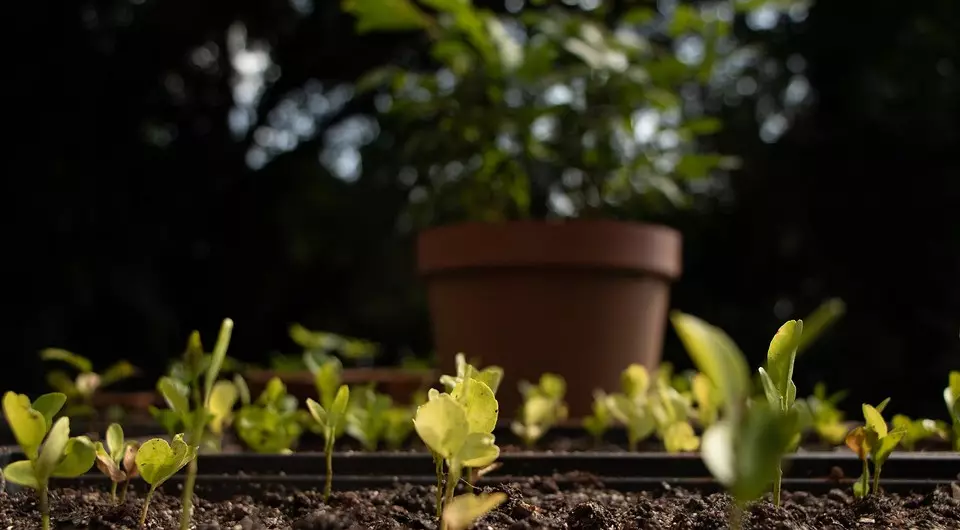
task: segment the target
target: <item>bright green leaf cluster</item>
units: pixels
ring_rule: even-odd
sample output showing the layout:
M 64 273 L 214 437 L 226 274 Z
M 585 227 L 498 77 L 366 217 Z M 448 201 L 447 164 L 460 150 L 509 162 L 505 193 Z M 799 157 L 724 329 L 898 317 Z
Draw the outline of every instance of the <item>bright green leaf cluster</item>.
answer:
M 490 366 L 479 369 L 467 361 L 463 353 L 458 353 L 455 357 L 455 375 L 441 375 L 440 382 L 445 388 L 447 392 L 452 392 L 457 385 L 464 380 L 470 378 L 479 380 L 488 386 L 495 395 L 503 378 L 503 369 L 498 366 Z
M 312 399 L 307 399 L 307 407 L 314 420 L 321 430 L 325 439 L 326 474 L 325 479 L 324 498 L 328 500 L 332 490 L 332 456 L 336 437 L 342 428 L 349 404 L 350 397 L 349 388 L 345 385 L 341 385 L 338 390 L 330 407 L 326 408 Z
M 828 395 L 825 384 L 817 383 L 814 388 L 814 393 L 805 400 L 810 413 L 811 425 L 818 437 L 827 444 L 833 446 L 842 444 L 849 429 L 844 421 L 844 413 L 836 405 L 846 397 L 847 391 L 841 391 Z
M 133 441 L 125 441 L 122 427 L 115 423 L 109 425 L 106 434 L 106 445 L 98 441 L 95 446 L 97 468 L 112 481 L 111 496 L 115 501 L 117 485 L 122 482 L 125 484 L 120 503 L 124 501 L 129 481 L 140 474 L 136 464 L 135 458 L 140 446 L 139 442 Z
M 234 430 L 246 446 L 259 453 L 289 453 L 302 435 L 303 429 L 297 398 L 286 393 L 286 387 L 280 378 L 274 377 L 267 384 L 255 403 L 250 402 L 249 393 L 240 392 L 242 407 L 235 415 Z M 245 388 L 245 385 L 236 385 L 242 378 L 235 382 L 236 388 Z
M 413 431 L 414 407 L 394 405 L 392 397 L 379 393 L 370 385 L 353 394 L 346 416 L 346 433 L 361 443 L 366 450 L 375 452 L 382 441 L 391 450 L 399 449 Z
M 648 393 L 651 387 L 649 374 L 646 368 L 638 364 L 633 364 L 626 368 L 621 375 L 621 392 L 602 396 L 606 403 L 605 407 L 616 420 L 626 428 L 629 451 L 635 451 L 641 441 L 652 435 L 656 428 L 656 422 L 650 410 Z
M 150 501 L 156 489 L 189 463 L 196 459 L 199 447 L 185 443 L 183 434 L 177 434 L 169 444 L 166 440 L 158 438 L 150 439 L 142 444 L 136 454 L 135 458 L 136 466 L 140 474 L 150 487 L 144 502 L 140 520 L 140 527 L 144 525 L 148 511 Z
M 46 377 L 48 385 L 54 390 L 65 395 L 67 399 L 65 414 L 69 416 L 93 415 L 95 411 L 91 402 L 93 396 L 98 390 L 134 376 L 140 371 L 128 361 L 121 360 L 108 367 L 102 374 L 95 372 L 91 361 L 85 357 L 61 348 L 47 348 L 40 352 L 41 359 L 45 361 L 56 361 L 66 363 L 76 370 L 76 376 L 72 377 L 62 370 L 53 370 L 47 373 Z
M 550 428 L 567 419 L 568 415 L 568 409 L 564 400 L 566 393 L 566 382 L 561 375 L 550 373 L 541 374 L 540 380 L 536 386 L 524 381 L 520 382 L 520 390 L 523 400 L 519 416 L 521 420 L 512 422 L 511 427 L 512 431 L 523 440 L 528 448 L 532 448 L 536 443 Z
M 582 420 L 582 427 L 593 437 L 595 445 L 599 445 L 607 431 L 608 431 L 615 421 L 610 409 L 608 397 L 603 391 L 598 389 L 594 393 L 594 398 L 592 404 L 592 410 L 591 414 Z
M 932 439 L 943 440 L 950 440 L 949 428 L 945 422 L 926 418 L 912 419 L 906 415 L 898 414 L 893 416 L 891 423 L 893 430 L 903 431 L 904 435 L 900 441 L 900 445 L 904 450 L 911 451 L 915 450 L 918 443 L 923 441 Z
M 906 433 L 903 429 L 897 428 L 889 431 L 887 423 L 881 414 L 891 400 L 888 398 L 875 407 L 868 404 L 862 404 L 865 425 L 854 428 L 846 437 L 845 442 L 848 447 L 856 453 L 863 463 L 863 469 L 861 477 L 854 485 L 854 494 L 860 498 L 869 494 L 870 474 L 868 463 L 868 458 L 874 462 L 873 481 L 873 494 L 879 493 L 879 480 L 883 464 L 898 445 Z

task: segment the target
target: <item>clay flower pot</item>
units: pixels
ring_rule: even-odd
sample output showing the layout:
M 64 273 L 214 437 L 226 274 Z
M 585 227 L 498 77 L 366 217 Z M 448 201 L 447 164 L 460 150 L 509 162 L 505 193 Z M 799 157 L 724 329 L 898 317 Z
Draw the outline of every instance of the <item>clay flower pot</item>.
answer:
M 501 417 L 514 417 L 520 402 L 516 383 L 523 379 L 534 381 L 546 370 L 566 377 L 571 417 L 578 418 L 590 414 L 594 389 L 616 390 L 621 371 L 631 363 L 640 363 L 653 370 L 659 363 L 668 313 L 670 286 L 681 274 L 682 239 L 677 231 L 662 226 L 611 221 L 578 220 L 562 222 L 521 221 L 498 224 L 469 223 L 430 229 L 420 234 L 418 244 L 418 268 L 426 284 L 435 345 L 443 373 L 452 373 L 455 353 L 464 352 L 468 359 L 478 358 L 482 365 L 500 365 L 506 372 L 498 394 Z

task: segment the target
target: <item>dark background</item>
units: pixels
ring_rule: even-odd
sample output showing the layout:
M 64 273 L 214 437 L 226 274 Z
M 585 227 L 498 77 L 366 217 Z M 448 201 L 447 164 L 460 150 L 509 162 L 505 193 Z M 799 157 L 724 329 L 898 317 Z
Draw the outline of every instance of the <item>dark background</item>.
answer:
M 125 357 L 148 371 L 136 385 L 148 387 L 196 327 L 211 341 L 224 315 L 237 321 L 231 354 L 259 362 L 272 350 L 294 351 L 285 334 L 290 322 L 382 341 L 391 357 L 404 348 L 429 353 L 429 322 L 413 269 L 412 234 L 397 228 L 408 194 L 391 172 L 390 149 L 374 140 L 364 148 L 362 176 L 352 183 L 334 176 L 320 161 L 321 150 L 336 139 L 344 120 L 374 110 L 369 97 L 326 108 L 316 89 L 330 90 L 424 43 L 408 36 L 357 36 L 335 1 L 243 0 L 101 0 L 89 2 L 32 2 L 13 22 L 22 41 L 6 53 L 11 64 L 4 88 L 8 135 L 4 160 L 3 347 L 7 363 L 0 386 L 32 393 L 42 389 L 38 349 L 57 345 L 93 358 L 98 366 Z M 960 368 L 960 5 L 951 0 L 917 2 L 850 0 L 817 3 L 802 22 L 758 36 L 780 66 L 799 56 L 814 96 L 777 141 L 762 140 L 756 100 L 744 96 L 723 109 L 729 125 L 717 140 L 726 151 L 743 157 L 743 168 L 730 177 L 732 199 L 666 219 L 686 236 L 686 274 L 674 290 L 674 306 L 725 328 L 757 364 L 778 324 L 788 318 L 803 317 L 826 297 L 839 296 L 849 305 L 846 318 L 797 363 L 797 380 L 803 395 L 819 380 L 854 391 L 847 408 L 893 396 L 893 411 L 944 418 L 942 396 L 948 370 Z M 317 111 L 297 144 L 255 170 L 261 152 L 254 134 L 234 134 L 228 126 L 235 104 L 227 31 L 233 23 L 244 23 L 249 41 L 267 42 L 273 63 L 253 118 L 261 123 L 284 119 L 282 110 L 294 104 Z M 792 74 L 783 66 L 763 83 L 782 88 Z M 665 357 L 684 365 L 686 358 L 671 335 Z

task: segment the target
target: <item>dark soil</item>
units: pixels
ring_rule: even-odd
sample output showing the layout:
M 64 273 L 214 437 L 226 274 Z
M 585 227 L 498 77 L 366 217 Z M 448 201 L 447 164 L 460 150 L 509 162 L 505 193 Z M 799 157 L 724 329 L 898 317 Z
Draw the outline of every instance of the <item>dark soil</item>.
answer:
M 668 489 L 655 493 L 623 493 L 607 490 L 585 475 L 579 486 L 561 491 L 553 479 L 532 479 L 526 482 L 484 487 L 484 491 L 505 491 L 509 499 L 493 512 L 483 517 L 475 529 L 651 530 L 718 530 L 727 528 L 726 515 L 731 503 L 723 494 L 702 495 L 679 489 Z M 241 496 L 225 502 L 198 501 L 194 518 L 197 530 L 356 530 L 435 529 L 433 488 L 401 485 L 391 489 L 335 493 L 328 504 L 323 502 L 319 491 L 262 493 L 257 499 Z M 780 530 L 887 529 L 960 530 L 960 501 L 953 498 L 947 487 L 929 493 L 905 496 L 887 495 L 855 501 L 846 491 L 835 490 L 824 496 L 785 492 L 783 508 L 777 508 L 765 500 L 750 505 L 744 517 L 744 528 Z M 141 497 L 131 498 L 123 505 L 114 505 L 105 492 L 92 489 L 78 490 L 66 489 L 50 493 L 54 527 L 63 530 L 107 530 L 135 528 L 142 505 Z M 39 515 L 34 492 L 0 493 L 0 529 L 21 529 L 38 528 Z M 158 492 L 152 501 L 147 521 L 147 529 L 177 529 L 180 510 L 179 498 Z

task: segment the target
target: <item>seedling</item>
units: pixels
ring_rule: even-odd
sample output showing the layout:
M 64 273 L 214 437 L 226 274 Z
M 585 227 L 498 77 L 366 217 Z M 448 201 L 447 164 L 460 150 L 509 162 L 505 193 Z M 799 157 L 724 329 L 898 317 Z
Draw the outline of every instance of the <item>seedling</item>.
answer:
M 501 492 L 475 495 L 470 493 L 457 496 L 444 508 L 442 520 L 442 524 L 446 530 L 465 530 L 472 526 L 477 519 L 495 509 L 507 499 L 506 494 Z
M 307 364 L 314 378 L 314 382 L 319 398 L 319 402 L 324 408 L 328 408 L 332 406 L 339 388 L 341 386 L 343 366 L 339 359 L 332 357 L 325 357 L 317 359 L 313 359 L 309 357 L 309 353 L 305 353 L 305 359 L 311 359 Z
M 297 399 L 287 393 L 284 383 L 275 376 L 267 384 L 255 403 L 250 403 L 249 392 L 240 392 L 242 406 L 235 416 L 234 428 L 239 438 L 250 448 L 259 453 L 290 453 L 303 431 Z M 238 384 L 243 380 L 239 378 L 233 383 L 238 389 L 245 388 L 245 384 Z
M 818 437 L 827 444 L 834 446 L 842 444 L 848 431 L 847 426 L 844 422 L 844 413 L 837 407 L 838 403 L 844 399 L 847 393 L 846 391 L 839 391 L 828 396 L 825 385 L 821 383 L 816 383 L 813 394 L 806 399 L 807 406 L 811 414 L 812 425 Z
M 185 443 L 191 447 L 207 446 L 218 448 L 222 431 L 226 425 L 239 392 L 235 385 L 227 381 L 217 381 L 229 344 L 234 323 L 231 319 L 224 319 L 212 353 L 207 361 L 198 331 L 194 331 L 189 338 L 183 360 L 183 368 L 186 381 L 169 376 L 162 377 L 157 385 L 170 410 L 160 418 L 172 418 L 186 429 Z M 189 459 L 181 502 L 183 507 L 180 524 L 180 530 L 187 530 L 192 517 L 193 493 L 197 471 L 197 459 Z
M 329 408 L 325 408 L 314 400 L 307 398 L 307 407 L 315 422 L 321 427 L 325 441 L 326 472 L 324 491 L 324 500 L 328 500 L 331 494 L 333 473 L 332 458 L 335 440 L 345 416 L 349 402 L 349 388 L 343 384 L 338 390 L 332 404 Z
M 641 441 L 652 435 L 656 428 L 656 421 L 650 409 L 648 394 L 650 386 L 650 377 L 646 368 L 638 364 L 633 364 L 621 373 L 621 392 L 607 396 L 607 406 L 612 416 L 626 428 L 629 451 L 635 451 Z
M 65 395 L 67 399 L 67 404 L 64 413 L 68 416 L 94 415 L 95 411 L 92 401 L 93 395 L 99 390 L 123 380 L 132 377 L 138 373 L 138 369 L 125 360 L 120 361 L 107 368 L 102 374 L 94 372 L 92 363 L 89 359 L 75 353 L 59 348 L 47 348 L 40 352 L 41 359 L 47 361 L 59 361 L 71 365 L 77 372 L 76 376 L 72 377 L 62 370 L 53 370 L 47 373 L 46 379 L 48 384 L 52 389 Z
M 389 396 L 377 393 L 372 385 L 368 385 L 355 394 L 348 408 L 345 420 L 346 426 L 346 433 L 361 443 L 364 449 L 368 451 L 376 451 L 379 444 L 387 432 L 387 414 L 393 405 L 392 400 Z
M 528 448 L 532 448 L 541 437 L 551 428 L 567 418 L 568 410 L 564 399 L 566 391 L 566 383 L 562 376 L 551 373 L 546 373 L 541 375 L 539 382 L 536 386 L 522 380 L 519 386 L 523 401 L 520 413 L 520 421 L 511 422 L 511 431 L 522 439 Z
M 135 457 L 136 467 L 143 478 L 150 486 L 145 499 L 139 522 L 140 527 L 144 527 L 151 498 L 157 488 L 185 466 L 196 461 L 198 447 L 185 443 L 183 434 L 175 435 L 171 443 L 159 438 L 154 438 L 143 443 Z
M 791 320 L 781 326 L 773 338 L 768 348 L 766 368 L 758 368 L 766 398 L 772 410 L 778 411 L 793 428 L 794 432 L 789 448 L 790 452 L 796 450 L 801 438 L 801 418 L 810 416 L 796 400 L 797 389 L 792 379 L 797 351 L 802 339 L 803 329 L 803 322 L 799 320 Z M 773 486 L 774 505 L 780 506 L 781 498 L 782 468 L 778 464 Z
M 135 441 L 125 442 L 122 427 L 115 423 L 109 426 L 106 432 L 106 446 L 101 442 L 97 441 L 95 445 L 96 457 L 96 465 L 99 470 L 112 480 L 111 494 L 112 500 L 117 500 L 116 492 L 119 483 L 125 483 L 118 503 L 124 503 L 130 480 L 138 475 L 135 459 L 136 454 L 139 448 L 139 443 Z
M 50 530 L 50 516 L 48 494 L 48 484 L 51 477 L 73 478 L 84 474 L 93 466 L 95 455 L 93 443 L 86 437 L 70 437 L 69 417 L 61 417 L 54 423 L 53 418 L 61 409 L 66 401 L 66 396 L 60 392 L 42 395 L 32 403 L 26 395 L 8 392 L 4 395 L 2 405 L 6 420 L 27 460 L 13 462 L 3 469 L 4 480 L 36 490 L 38 494 L 42 530 Z
M 440 393 L 433 389 L 429 394 L 428 401 L 417 409 L 414 424 L 417 433 L 433 454 L 437 465 L 438 480 L 437 515 L 441 522 L 441 530 L 447 530 L 442 516 L 444 507 L 451 504 L 455 488 L 461 477 L 464 467 L 478 469 L 492 464 L 500 454 L 492 432 L 498 419 L 498 403 L 492 390 L 485 382 L 472 378 L 460 379 L 450 393 Z M 445 477 L 445 485 L 442 496 L 440 492 Z M 446 476 L 443 478 L 443 467 L 446 463 Z
M 415 412 L 415 407 L 409 406 L 399 406 L 395 405 L 385 411 L 384 416 L 386 424 L 384 432 L 384 441 L 387 448 L 391 450 L 396 450 L 400 449 L 410 436 L 414 429 L 413 419 Z
M 308 358 L 320 358 L 329 356 L 335 352 L 345 359 L 366 361 L 375 358 L 379 353 L 379 348 L 377 344 L 369 341 L 343 336 L 328 332 L 310 330 L 299 324 L 292 324 L 289 329 L 289 337 L 302 348 L 305 354 L 304 361 Z
M 952 420 L 953 431 L 952 435 L 954 451 L 960 451 L 960 371 L 952 371 L 949 375 L 949 382 L 948 387 L 944 389 L 944 399 L 949 413 Z
M 694 374 L 691 380 L 691 393 L 696 405 L 697 419 L 701 427 L 705 429 L 715 423 L 718 419 L 720 410 L 723 404 L 721 395 L 714 384 L 710 380 L 707 376 L 699 372 Z
M 722 397 L 723 406 L 720 419 L 705 430 L 702 436 L 701 455 L 706 466 L 714 477 L 727 488 L 735 502 L 730 517 L 730 526 L 737 529 L 742 527 L 742 512 L 745 504 L 760 497 L 779 475 L 781 459 L 795 438 L 794 428 L 781 411 L 772 407 L 765 401 L 750 401 L 752 390 L 749 368 L 744 355 L 726 333 L 696 317 L 675 311 L 670 318 L 683 344 L 697 368 L 713 383 Z
M 611 426 L 614 420 L 608 404 L 608 396 L 601 390 L 594 391 L 594 397 L 592 405 L 592 414 L 583 419 L 582 424 L 583 428 L 593 437 L 595 445 L 599 445 L 602 441 L 605 434 Z
M 888 430 L 887 424 L 882 416 L 882 412 L 889 402 L 889 397 L 875 407 L 864 403 L 862 407 L 866 425 L 855 427 L 846 437 L 845 442 L 848 447 L 855 452 L 862 461 L 863 469 L 861 477 L 853 487 L 855 497 L 865 497 L 870 491 L 870 473 L 868 463 L 868 458 L 874 462 L 873 481 L 873 494 L 879 493 L 879 482 L 883 464 L 898 445 L 907 431 L 900 429 Z
M 669 453 L 695 451 L 699 446 L 700 442 L 689 420 L 691 413 L 691 404 L 688 396 L 682 394 L 665 379 L 658 378 L 658 382 L 649 398 L 649 409 L 655 424 L 655 432 L 664 444 L 665 450 Z
M 905 415 L 898 414 L 893 417 L 891 421 L 894 430 L 902 430 L 904 434 L 900 442 L 900 446 L 905 450 L 910 451 L 914 451 L 918 442 L 930 439 L 949 440 L 949 429 L 945 422 L 925 418 L 914 420 Z
M 467 362 L 463 353 L 458 353 L 455 357 L 455 366 L 456 374 L 452 376 L 443 374 L 440 378 L 440 382 L 445 388 L 447 392 L 451 392 L 458 383 L 463 380 L 469 378 L 477 379 L 485 384 L 496 394 L 503 377 L 503 369 L 498 366 L 490 366 L 480 369 Z

